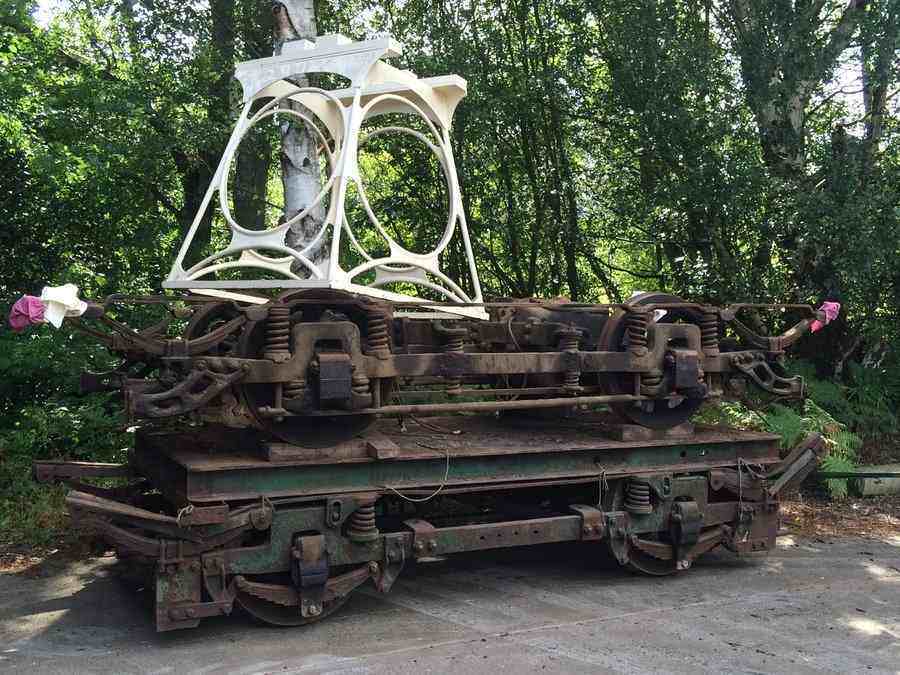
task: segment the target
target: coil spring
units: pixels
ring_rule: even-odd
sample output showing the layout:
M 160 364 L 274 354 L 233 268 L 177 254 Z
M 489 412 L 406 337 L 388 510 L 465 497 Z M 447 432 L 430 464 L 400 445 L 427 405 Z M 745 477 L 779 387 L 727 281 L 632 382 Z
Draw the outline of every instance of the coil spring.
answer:
M 704 351 L 711 352 L 719 352 L 719 318 L 717 313 L 713 311 L 704 311 L 701 320 L 701 345 Z
M 443 348 L 445 352 L 453 352 L 460 353 L 464 351 L 464 342 L 465 338 L 468 333 L 466 329 L 462 328 L 450 328 L 443 332 L 446 341 Z M 449 395 L 457 395 L 461 393 L 462 377 L 446 377 L 445 381 L 447 385 L 446 393 Z
M 368 348 L 370 352 L 378 352 L 389 351 L 389 335 L 387 318 L 383 312 L 375 309 L 369 309 L 366 314 L 368 339 L 367 340 Z
M 355 541 L 372 541 L 378 537 L 378 531 L 375 520 L 375 505 L 373 502 L 361 505 L 354 511 L 350 517 L 348 532 L 348 536 Z
M 369 394 L 370 379 L 362 375 L 358 375 L 354 374 L 351 381 L 352 393 L 359 395 L 365 395 Z
M 462 352 L 464 347 L 464 335 L 463 331 L 455 331 L 448 334 L 448 339 L 444 346 L 444 352 Z
M 296 400 L 301 399 L 305 396 L 306 384 L 305 380 L 292 380 L 283 384 L 283 392 L 282 394 L 285 399 L 292 400 Z
M 647 333 L 649 322 L 649 313 L 645 311 L 629 311 L 626 320 L 626 325 L 629 347 L 632 351 L 639 348 L 646 348 L 648 343 L 648 337 Z
M 290 308 L 283 305 L 277 305 L 270 308 L 266 325 L 265 350 L 266 354 L 289 353 L 290 327 Z
M 566 331 L 560 333 L 559 346 L 559 351 L 576 351 L 578 350 L 580 334 L 576 331 Z
M 660 385 L 664 379 L 664 375 L 661 373 L 642 373 L 641 376 L 641 387 L 655 387 Z
M 562 352 L 577 352 L 581 335 L 580 331 L 573 329 L 568 330 L 563 330 L 558 333 L 558 349 Z M 574 393 L 579 388 L 581 373 L 578 369 L 572 368 L 567 368 L 564 373 L 564 388 L 569 390 Z
M 653 508 L 651 502 L 651 487 L 648 481 L 633 478 L 628 480 L 625 490 L 625 497 L 624 506 L 627 511 L 637 514 L 647 514 L 652 512 Z

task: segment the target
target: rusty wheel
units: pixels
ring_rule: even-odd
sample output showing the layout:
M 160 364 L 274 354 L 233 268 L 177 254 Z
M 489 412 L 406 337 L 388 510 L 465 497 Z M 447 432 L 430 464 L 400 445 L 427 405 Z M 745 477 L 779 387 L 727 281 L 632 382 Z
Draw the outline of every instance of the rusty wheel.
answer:
M 191 317 L 185 330 L 185 339 L 196 339 L 222 326 L 240 315 L 240 311 L 234 303 L 226 302 L 207 303 L 197 309 Z M 237 335 L 232 334 L 226 338 L 209 353 L 215 356 L 234 356 L 238 339 Z
M 255 620 L 266 625 L 285 627 L 307 625 L 325 618 L 340 609 L 348 599 L 349 595 L 327 599 L 323 603 L 320 614 L 314 617 L 303 617 L 300 612 L 298 594 L 291 585 L 284 585 L 286 579 L 279 579 L 280 584 L 265 582 L 237 583 L 236 602 L 243 610 Z
M 652 554 L 641 550 L 634 545 L 629 548 L 629 559 L 625 566 L 632 571 L 652 576 L 664 576 L 672 574 L 678 571 L 677 564 L 670 552 L 668 559 L 660 558 Z M 658 534 L 649 539 L 655 543 L 665 543 Z M 671 544 L 667 547 L 672 550 Z
M 621 419 L 654 429 L 667 429 L 688 421 L 701 406 L 704 399 L 687 397 L 676 400 L 663 399 L 628 403 L 614 403 L 609 406 Z M 599 339 L 598 349 L 605 351 L 627 351 L 627 312 L 618 309 L 607 322 Z M 609 394 L 634 394 L 634 378 L 626 373 L 601 378 L 601 385 Z M 664 323 L 693 323 L 699 326 L 702 318 L 701 314 L 693 308 L 686 307 L 682 309 L 669 309 L 658 321 Z M 630 299 L 628 305 L 672 304 L 686 302 L 677 296 L 656 292 L 647 292 Z

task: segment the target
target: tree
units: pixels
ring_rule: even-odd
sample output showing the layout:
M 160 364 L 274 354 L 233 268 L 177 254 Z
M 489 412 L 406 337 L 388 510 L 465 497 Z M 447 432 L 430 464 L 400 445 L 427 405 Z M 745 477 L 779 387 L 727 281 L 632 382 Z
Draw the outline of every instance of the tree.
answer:
M 320 162 L 317 137 L 307 123 L 286 115 L 280 125 L 281 141 L 281 173 L 284 197 L 284 219 L 289 220 L 311 205 L 322 189 Z M 275 17 L 274 54 L 280 54 L 289 41 L 304 39 L 315 40 L 318 34 L 314 0 L 276 0 L 272 8 Z M 292 225 L 288 233 L 286 244 L 299 251 L 311 242 L 324 224 L 326 216 L 324 202 L 319 202 L 306 216 Z M 328 243 L 323 237 L 307 257 L 315 263 L 327 266 L 329 255 Z M 309 76 L 298 76 L 291 81 L 299 87 L 310 86 Z M 301 113 L 310 113 L 297 102 L 289 102 L 288 107 Z

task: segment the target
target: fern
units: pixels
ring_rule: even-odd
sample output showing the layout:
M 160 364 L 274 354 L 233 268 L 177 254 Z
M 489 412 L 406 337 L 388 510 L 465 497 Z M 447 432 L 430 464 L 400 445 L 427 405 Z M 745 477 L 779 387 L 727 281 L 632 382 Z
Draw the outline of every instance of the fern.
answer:
M 822 460 L 821 466 L 824 471 L 833 472 L 849 472 L 855 470 L 855 463 L 849 459 L 840 455 L 829 452 Z M 824 481 L 830 495 L 836 499 L 843 499 L 848 496 L 849 488 L 849 479 L 836 479 L 832 478 Z
M 804 419 L 799 414 L 789 407 L 778 404 L 773 404 L 768 412 L 763 415 L 766 430 L 780 436 L 782 449 L 791 448 L 802 440 L 808 433 Z

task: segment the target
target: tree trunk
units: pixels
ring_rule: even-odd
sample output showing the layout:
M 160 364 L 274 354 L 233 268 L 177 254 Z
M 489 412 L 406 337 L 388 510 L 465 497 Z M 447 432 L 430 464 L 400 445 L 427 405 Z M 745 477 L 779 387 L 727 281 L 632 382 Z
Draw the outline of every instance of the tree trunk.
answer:
M 317 138 L 312 129 L 296 117 L 284 115 L 281 124 L 281 167 L 284 198 L 284 220 L 292 218 L 309 206 L 320 192 L 322 187 Z M 299 39 L 315 39 L 317 35 L 317 26 L 314 0 L 276 0 L 273 6 L 274 20 L 274 55 L 280 54 L 286 42 Z M 324 205 L 321 201 L 303 218 L 291 226 L 286 238 L 287 246 L 300 251 L 311 242 L 324 224 L 326 213 Z M 306 256 L 321 267 L 327 267 L 329 254 L 328 242 L 324 238 Z M 293 83 L 302 87 L 309 86 L 309 77 L 301 76 L 292 79 Z M 289 108 L 309 115 L 309 111 L 299 104 L 290 103 Z

